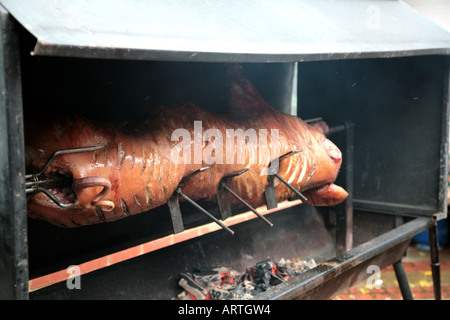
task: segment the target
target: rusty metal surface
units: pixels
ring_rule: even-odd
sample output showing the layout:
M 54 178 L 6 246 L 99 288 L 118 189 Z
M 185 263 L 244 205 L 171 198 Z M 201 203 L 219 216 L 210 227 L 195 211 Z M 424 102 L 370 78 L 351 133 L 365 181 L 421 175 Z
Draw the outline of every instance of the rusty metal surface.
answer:
M 39 55 L 72 56 L 98 58 L 192 61 L 244 62 L 289 62 L 311 60 L 402 56 L 424 54 L 450 54 L 450 35 L 443 29 L 419 14 L 401 1 L 364 1 L 346 0 L 336 1 L 314 0 L 290 1 L 259 1 L 245 2 L 236 0 L 211 2 L 174 0 L 140 1 L 86 1 L 29 0 L 25 1 L 2 0 L 1 4 L 38 40 L 32 54 Z

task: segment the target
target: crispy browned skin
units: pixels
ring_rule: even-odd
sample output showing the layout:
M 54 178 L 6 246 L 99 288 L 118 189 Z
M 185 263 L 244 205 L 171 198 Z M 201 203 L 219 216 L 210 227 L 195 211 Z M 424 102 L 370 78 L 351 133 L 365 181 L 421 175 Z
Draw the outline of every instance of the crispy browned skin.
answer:
M 308 203 L 316 205 L 333 205 L 341 202 L 348 196 L 345 190 L 333 184 L 342 162 L 340 150 L 318 130 L 296 117 L 280 113 L 266 103 L 244 75 L 239 65 L 232 65 L 227 73 L 230 90 L 230 106 L 228 115 L 212 114 L 191 104 L 167 107 L 161 106 L 153 109 L 148 119 L 139 124 L 122 124 L 96 123 L 81 117 L 34 120 L 26 129 L 27 171 L 38 170 L 54 150 L 96 145 L 108 146 L 104 150 L 83 153 L 59 155 L 46 172 L 54 171 L 72 177 L 74 194 L 67 198 L 56 188 L 52 191 L 64 202 L 74 202 L 75 208 L 62 209 L 41 193 L 30 196 L 28 201 L 29 215 L 60 226 L 73 227 L 115 220 L 152 209 L 166 203 L 184 176 L 204 166 L 210 168 L 190 178 L 182 191 L 194 200 L 214 200 L 219 183 L 225 174 L 248 168 L 246 173 L 229 181 L 229 186 L 253 206 L 264 205 L 264 190 L 267 184 L 267 176 L 261 174 L 272 160 L 292 150 L 303 149 L 299 153 L 283 159 L 280 164 L 278 173 L 309 198 Z M 203 132 L 209 129 L 218 129 L 226 138 L 226 129 L 238 129 L 279 129 L 277 148 L 270 150 L 259 147 L 256 163 L 249 163 L 251 140 L 244 150 L 234 150 L 234 160 L 239 152 L 245 152 L 244 163 L 227 163 L 225 148 L 222 161 L 194 164 L 194 144 L 191 145 L 191 163 L 175 163 L 170 153 L 180 143 L 171 139 L 174 130 L 182 128 L 194 133 L 194 121 L 202 121 Z M 277 197 L 280 201 L 292 196 L 292 191 L 275 179 Z M 87 181 L 110 181 L 111 190 L 98 199 L 103 187 L 89 184 Z M 203 141 L 202 151 L 208 144 Z

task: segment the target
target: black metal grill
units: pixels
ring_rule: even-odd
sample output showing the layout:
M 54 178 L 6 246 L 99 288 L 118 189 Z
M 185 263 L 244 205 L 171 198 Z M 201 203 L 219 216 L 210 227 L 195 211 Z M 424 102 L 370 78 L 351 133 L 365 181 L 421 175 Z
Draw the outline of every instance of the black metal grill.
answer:
M 0 107 L 0 239 L 2 264 L 0 268 L 1 297 L 20 299 L 90 299 L 107 297 L 117 299 L 172 299 L 179 291 L 177 275 L 194 266 L 225 266 L 240 270 L 267 258 L 315 258 L 318 266 L 262 293 L 257 299 L 327 299 L 369 276 L 368 266 L 394 266 L 404 298 L 412 298 L 401 261 L 413 236 L 424 230 L 430 230 L 431 260 L 436 297 L 440 297 L 438 257 L 435 221 L 446 217 L 450 36 L 399 2 L 373 1 L 370 5 L 383 11 L 382 25 L 367 28 L 367 3 L 363 1 L 340 2 L 298 1 L 253 8 L 246 4 L 203 6 L 167 5 L 165 1 L 129 4 L 113 8 L 99 1 L 71 12 L 66 4 L 34 1 L 18 6 L 18 1 L 2 1 L 1 79 L 2 93 Z M 70 290 L 61 279 L 44 288 L 33 287 L 33 281 L 64 270 L 71 265 L 80 265 L 168 237 L 173 233 L 198 229 L 211 221 L 188 204 L 179 203 L 183 224 L 173 225 L 169 209 L 165 207 L 115 222 L 76 229 L 62 229 L 26 218 L 26 208 L 23 118 L 39 113 L 77 112 L 95 119 L 140 119 L 152 105 L 190 101 L 210 111 L 219 112 L 226 109 L 224 70 L 227 62 L 242 63 L 250 79 L 269 103 L 283 112 L 294 112 L 303 119 L 322 118 L 338 131 L 330 136 L 342 151 L 344 160 L 337 182 L 351 194 L 344 204 L 329 208 L 319 208 L 303 205 L 283 208 L 267 216 L 273 228 L 257 218 L 233 226 L 234 236 L 221 230 L 131 256 L 127 260 L 81 275 L 82 290 Z M 173 13 L 162 24 L 142 17 L 151 13 Z M 199 203 L 218 220 L 224 215 L 214 203 Z M 43 22 L 30 13 L 39 11 L 51 27 L 45 28 Z M 127 13 L 117 25 L 111 20 L 118 12 Z M 104 24 L 97 24 L 92 12 L 102 15 Z M 238 216 L 249 209 L 233 208 L 233 216 Z M 298 101 L 292 109 L 292 92 Z M 185 28 L 190 22 L 193 29 L 187 34 Z M 171 17 L 184 17 L 174 22 Z

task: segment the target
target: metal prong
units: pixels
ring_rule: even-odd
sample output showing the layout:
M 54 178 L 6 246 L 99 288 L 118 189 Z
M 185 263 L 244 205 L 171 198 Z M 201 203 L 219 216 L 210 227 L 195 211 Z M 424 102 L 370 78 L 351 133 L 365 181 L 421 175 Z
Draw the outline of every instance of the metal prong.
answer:
M 63 177 L 59 177 L 55 178 L 45 174 L 45 172 L 48 168 L 56 156 L 63 154 L 75 153 L 82 152 L 95 151 L 103 149 L 108 146 L 90 146 L 86 147 L 83 147 L 67 149 L 62 149 L 54 151 L 43 166 L 38 173 L 34 174 L 26 174 L 25 179 L 26 194 L 34 193 L 38 192 L 42 192 L 58 205 L 62 208 L 70 208 L 74 206 L 74 204 L 64 204 L 58 199 L 48 190 L 45 188 L 50 188 L 67 184 L 67 182 L 71 179 Z
M 93 151 L 97 151 L 108 147 L 106 146 L 89 146 L 87 147 L 81 147 L 77 148 L 63 149 L 57 150 L 54 152 L 52 154 L 48 159 L 47 161 L 38 173 L 37 172 L 38 175 L 44 173 L 56 156 L 63 154 L 75 153 Z
M 226 179 L 234 177 L 241 175 L 249 170 L 249 168 L 245 168 L 244 170 L 238 171 L 234 171 L 225 175 L 224 175 L 222 179 Z
M 174 233 L 180 232 L 184 230 L 180 207 L 179 206 L 178 196 L 182 197 L 188 202 L 210 218 L 233 236 L 234 232 L 211 214 L 182 192 L 182 189 L 186 181 L 195 175 L 209 168 L 208 166 L 199 169 L 193 172 L 186 176 L 182 179 L 174 193 L 169 199 L 168 203 L 169 209 L 171 216 L 173 225 Z
M 203 167 L 191 173 L 184 177 L 183 178 L 180 183 L 180 185 L 184 184 L 185 182 L 195 175 L 205 170 L 211 168 L 208 166 L 204 166 L 206 167 Z
M 259 213 L 249 204 L 243 199 L 238 195 L 230 188 L 225 184 L 222 184 L 222 187 L 225 189 L 232 195 L 237 199 L 249 209 L 256 215 L 260 218 L 267 224 L 271 227 L 274 225 L 266 218 Z
M 223 221 L 230 217 L 232 215 L 230 203 L 229 203 L 226 190 L 220 186 L 223 186 L 221 182 L 217 191 L 216 198 L 221 216 L 221 217 Z M 249 170 L 249 168 L 239 171 L 234 171 L 223 176 L 222 181 L 222 182 L 226 182 L 228 179 L 241 175 Z
M 302 149 L 294 149 L 296 150 L 292 150 L 283 155 L 278 158 L 279 160 L 287 156 L 289 156 L 293 154 L 298 153 L 304 150 Z
M 268 176 L 268 184 L 265 189 L 264 192 L 266 203 L 267 209 L 273 209 L 277 207 L 277 202 L 275 189 L 274 182 L 274 176 L 275 176 L 299 196 L 303 202 L 307 202 L 307 198 L 291 185 L 277 173 L 273 175 Z M 279 160 L 278 161 L 284 157 L 297 153 L 302 151 L 302 149 L 296 149 L 290 151 L 276 159 Z M 275 161 L 274 159 L 270 165 Z M 310 121 L 315 120 L 314 118 Z
M 234 235 L 234 231 L 229 228 L 207 211 L 199 205 L 194 201 L 187 196 L 180 190 L 178 190 L 178 194 L 191 204 L 213 220 L 224 229 L 230 233 L 232 235 Z
M 58 205 L 60 207 L 65 209 L 74 207 L 74 205 L 73 203 L 67 204 L 62 203 L 60 200 L 55 197 L 52 193 L 47 190 L 42 188 L 38 188 L 37 191 L 40 192 L 38 191 L 42 192 Z
M 298 195 L 303 202 L 306 202 L 307 200 L 307 198 L 301 193 L 291 185 L 277 173 L 274 175 L 281 181 L 291 190 Z

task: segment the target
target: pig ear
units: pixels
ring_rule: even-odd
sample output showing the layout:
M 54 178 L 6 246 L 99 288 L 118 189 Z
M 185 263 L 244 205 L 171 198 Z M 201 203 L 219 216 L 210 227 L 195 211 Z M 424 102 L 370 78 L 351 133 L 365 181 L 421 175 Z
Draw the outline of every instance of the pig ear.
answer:
M 341 161 L 342 159 L 342 154 L 339 148 L 332 142 L 328 139 L 327 139 L 323 141 L 323 145 L 331 159 L 332 159 L 337 162 Z
M 259 114 L 266 111 L 275 111 L 261 96 L 257 89 L 253 85 L 244 73 L 242 66 L 238 64 L 229 64 L 226 71 L 229 101 L 229 107 L 232 115 L 241 118 L 245 115 L 245 118 L 250 118 L 255 116 L 255 114 Z
M 308 190 L 303 192 L 307 199 L 308 199 L 307 203 L 316 206 L 331 206 L 336 205 L 344 201 L 348 196 L 347 191 L 341 187 L 334 184 L 329 184 L 324 186 Z

